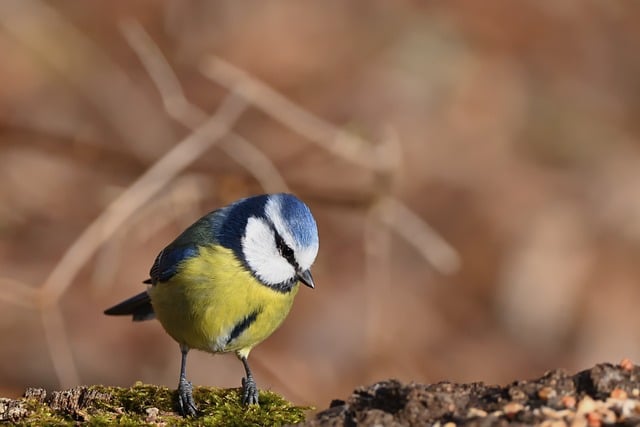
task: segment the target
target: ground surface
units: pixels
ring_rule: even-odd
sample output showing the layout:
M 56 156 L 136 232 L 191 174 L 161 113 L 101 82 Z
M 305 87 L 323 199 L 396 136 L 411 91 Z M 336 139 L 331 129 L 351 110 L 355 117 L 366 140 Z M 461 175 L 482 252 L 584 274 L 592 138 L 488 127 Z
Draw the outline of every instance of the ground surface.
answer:
M 302 426 L 425 426 L 516 426 L 525 425 L 595 427 L 603 425 L 640 426 L 640 368 L 625 359 L 619 365 L 601 364 L 573 375 L 561 370 L 550 371 L 537 380 L 517 381 L 505 386 L 492 386 L 481 383 L 459 384 L 443 382 L 431 385 L 405 384 L 390 380 L 359 388 L 345 401 L 335 399 L 329 408 L 321 411 L 307 420 Z M 116 423 L 132 425 L 279 425 L 302 421 L 306 408 L 295 407 L 271 392 L 260 392 L 261 406 L 248 408 L 240 406 L 237 390 L 197 388 L 194 396 L 202 412 L 197 419 L 183 419 L 173 412 L 175 393 L 165 388 L 138 384 L 129 389 L 110 388 L 99 386 L 74 388 L 70 390 L 47 393 L 41 389 L 28 389 L 23 399 L 15 400 L 0 398 L 0 421 L 33 425 L 51 424 L 64 425 L 92 424 L 105 425 Z
M 528 381 L 517 381 L 506 386 L 489 386 L 482 383 L 458 384 L 444 382 L 432 385 L 414 384 L 404 384 L 394 381 L 384 381 L 368 387 L 359 388 L 345 401 L 334 401 L 329 409 L 319 412 L 314 418 L 307 421 L 304 426 L 353 426 L 357 425 L 408 426 L 438 425 L 443 426 L 506 426 L 529 425 L 560 426 L 640 425 L 640 369 L 626 360 L 617 365 L 602 364 L 574 375 L 561 370 L 550 371 L 540 378 Z

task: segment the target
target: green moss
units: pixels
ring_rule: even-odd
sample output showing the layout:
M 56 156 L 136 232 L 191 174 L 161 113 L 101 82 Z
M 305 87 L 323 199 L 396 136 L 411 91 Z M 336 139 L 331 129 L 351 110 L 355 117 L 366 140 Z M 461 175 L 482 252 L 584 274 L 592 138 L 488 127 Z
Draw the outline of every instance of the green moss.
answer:
M 167 424 L 174 426 L 191 425 L 195 424 L 205 426 L 256 426 L 294 424 L 305 420 L 305 412 L 313 408 L 295 406 L 273 392 L 267 391 L 260 391 L 260 406 L 242 406 L 238 389 L 221 389 L 206 387 L 194 388 L 194 398 L 200 412 L 196 418 L 183 418 L 174 412 L 176 401 L 176 392 L 165 387 L 136 383 L 132 388 L 93 386 L 82 389 L 77 405 L 54 409 L 47 404 L 34 399 L 28 399 L 24 401 L 29 416 L 13 421 L 18 425 L 81 425 L 100 426 L 116 425 L 130 426 Z

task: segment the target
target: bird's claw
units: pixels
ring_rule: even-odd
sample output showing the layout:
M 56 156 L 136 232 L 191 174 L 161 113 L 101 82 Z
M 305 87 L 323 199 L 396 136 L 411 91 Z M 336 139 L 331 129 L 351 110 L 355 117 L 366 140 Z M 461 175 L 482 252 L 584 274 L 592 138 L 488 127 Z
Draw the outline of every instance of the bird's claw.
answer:
M 193 388 L 191 382 L 181 379 L 178 388 L 178 410 L 181 415 L 185 417 L 188 416 L 197 416 L 197 408 L 194 401 L 192 392 Z
M 252 377 L 244 378 L 243 376 L 242 381 L 242 403 L 245 405 L 259 404 L 258 397 L 258 390 L 255 382 Z

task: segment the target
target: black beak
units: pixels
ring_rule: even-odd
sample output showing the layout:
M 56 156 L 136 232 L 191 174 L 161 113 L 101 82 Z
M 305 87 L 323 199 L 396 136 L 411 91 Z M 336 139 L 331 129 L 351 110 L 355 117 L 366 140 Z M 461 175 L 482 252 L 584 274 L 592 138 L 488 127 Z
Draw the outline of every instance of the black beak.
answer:
M 298 273 L 298 277 L 299 281 L 300 281 L 307 286 L 313 289 L 315 286 L 310 270 L 307 270 L 302 272 Z

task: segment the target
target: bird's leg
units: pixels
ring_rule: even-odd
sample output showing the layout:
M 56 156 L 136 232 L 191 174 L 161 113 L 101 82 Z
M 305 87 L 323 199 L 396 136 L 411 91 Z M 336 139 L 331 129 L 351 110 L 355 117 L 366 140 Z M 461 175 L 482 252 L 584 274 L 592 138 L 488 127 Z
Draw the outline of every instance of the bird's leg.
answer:
M 192 384 L 186 378 L 186 359 L 189 348 L 185 346 L 181 346 L 181 351 L 182 355 L 181 364 L 180 376 L 178 388 L 178 410 L 181 415 L 185 417 L 188 416 L 195 416 L 197 413 L 197 408 L 194 401 L 192 393 Z
M 242 403 L 245 405 L 258 404 L 258 390 L 247 360 L 246 356 L 242 356 L 238 355 L 244 366 L 246 374 L 246 377 L 242 377 Z

